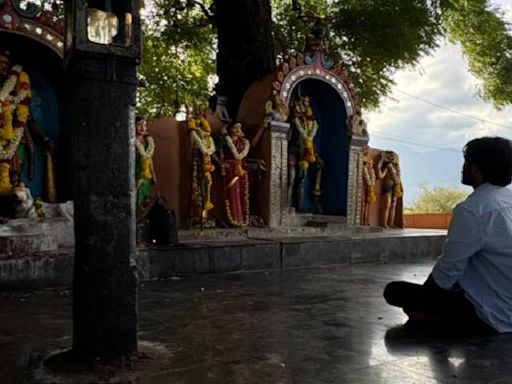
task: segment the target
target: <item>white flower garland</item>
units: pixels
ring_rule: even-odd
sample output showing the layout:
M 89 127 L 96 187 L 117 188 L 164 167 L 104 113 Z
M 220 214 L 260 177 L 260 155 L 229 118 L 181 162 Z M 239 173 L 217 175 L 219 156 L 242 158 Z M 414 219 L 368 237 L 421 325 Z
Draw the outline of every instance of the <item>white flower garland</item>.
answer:
M 18 81 L 19 76 L 13 73 L 9 77 L 5 82 L 0 92 L 0 112 L 3 111 L 2 104 L 9 98 L 13 100 L 17 104 L 26 97 L 26 91 L 21 89 L 16 98 L 9 96 L 14 89 Z M 19 65 L 15 65 L 12 69 L 12 73 L 13 72 L 21 74 L 23 67 Z M 13 109 L 13 107 L 10 108 Z
M 144 148 L 144 146 L 137 138 L 135 143 L 137 151 L 142 157 L 148 158 L 152 158 L 154 152 L 155 146 L 154 139 L 150 136 L 146 136 L 145 139 L 148 144 L 147 148 Z
M 304 128 L 303 129 L 302 124 L 298 118 L 295 118 L 294 122 L 296 127 L 299 132 L 300 135 L 304 141 L 311 140 L 315 138 L 318 129 L 318 125 L 315 119 L 312 122 L 311 127 L 308 127 L 308 121 L 304 122 L 306 123 Z
M 250 149 L 250 143 L 247 139 L 242 137 L 241 139 L 243 140 L 244 146 L 243 150 L 239 153 L 235 146 L 232 139 L 229 135 L 226 135 L 225 138 L 227 144 L 236 160 L 241 160 L 245 158 L 247 156 Z
M 22 127 L 16 128 L 14 133 L 14 137 L 5 148 L 0 151 L 0 160 L 10 160 L 13 156 L 16 151 L 21 140 L 23 136 L 24 130 L 23 126 Z
M 215 151 L 215 144 L 211 136 L 209 135 L 204 135 L 201 137 L 193 130 L 191 133 L 192 142 L 197 145 L 202 154 L 212 155 Z

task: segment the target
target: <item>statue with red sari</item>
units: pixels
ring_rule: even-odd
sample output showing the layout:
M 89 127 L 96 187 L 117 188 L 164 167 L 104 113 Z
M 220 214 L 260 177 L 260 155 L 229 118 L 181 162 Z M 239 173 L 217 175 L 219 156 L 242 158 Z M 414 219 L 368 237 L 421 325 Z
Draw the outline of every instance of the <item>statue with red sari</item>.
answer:
M 247 157 L 251 148 L 257 144 L 268 122 L 266 118 L 264 122 L 251 142 L 245 136 L 240 122 L 232 122 L 226 128 L 226 132 L 219 148 L 219 152 L 224 191 L 225 205 L 227 217 L 230 225 L 240 227 L 249 225 L 250 219 L 250 197 L 249 178 L 247 166 Z

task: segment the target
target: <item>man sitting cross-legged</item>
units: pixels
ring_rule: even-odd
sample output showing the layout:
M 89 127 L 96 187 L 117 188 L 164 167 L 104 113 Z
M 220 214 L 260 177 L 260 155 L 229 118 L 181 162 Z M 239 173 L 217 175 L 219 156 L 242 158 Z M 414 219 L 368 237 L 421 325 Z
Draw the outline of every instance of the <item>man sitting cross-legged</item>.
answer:
M 399 281 L 389 283 L 384 290 L 384 297 L 389 304 L 403 308 L 404 312 L 417 324 L 433 324 L 450 326 L 478 331 L 512 332 L 512 190 L 506 187 L 512 181 L 512 141 L 498 137 L 485 137 L 469 141 L 464 148 L 464 164 L 462 172 L 462 183 L 473 187 L 474 191 L 466 200 L 455 207 L 443 250 L 426 282 L 422 285 Z

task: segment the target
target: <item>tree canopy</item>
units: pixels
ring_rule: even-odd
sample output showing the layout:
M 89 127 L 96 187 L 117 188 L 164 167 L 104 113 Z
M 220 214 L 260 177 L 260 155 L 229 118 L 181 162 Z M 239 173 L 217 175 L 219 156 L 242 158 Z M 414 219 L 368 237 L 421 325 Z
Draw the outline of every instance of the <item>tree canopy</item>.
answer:
M 420 194 L 414 203 L 410 210 L 413 212 L 430 213 L 448 213 L 452 211 L 455 206 L 466 198 L 468 194 L 464 191 L 456 188 L 436 187 L 430 187 L 426 185 L 422 185 L 420 188 Z
M 411 1 L 395 0 L 236 0 L 272 8 L 271 25 L 276 58 L 280 58 L 292 52 L 303 51 L 308 33 L 320 17 L 327 28 L 325 39 L 330 55 L 337 61 L 341 62 L 358 92 L 363 108 L 375 108 L 393 85 L 392 75 L 399 69 L 416 64 L 421 57 L 432 52 L 446 36 L 454 43 L 460 43 L 469 63 L 469 70 L 481 80 L 480 96 L 499 107 L 512 102 L 512 78 L 508 75 L 512 69 L 512 41 L 502 11 L 485 0 L 415 0 Z M 219 22 L 226 23 L 226 18 L 215 20 L 215 9 L 228 0 L 148 0 L 145 28 L 144 57 L 140 72 L 147 86 L 141 90 L 139 101 L 141 111 L 150 117 L 162 114 L 175 114 L 183 103 L 194 100 L 206 100 L 213 91 L 217 53 L 217 29 Z M 241 46 L 247 49 L 255 42 L 240 41 Z M 250 17 L 237 23 L 252 23 Z

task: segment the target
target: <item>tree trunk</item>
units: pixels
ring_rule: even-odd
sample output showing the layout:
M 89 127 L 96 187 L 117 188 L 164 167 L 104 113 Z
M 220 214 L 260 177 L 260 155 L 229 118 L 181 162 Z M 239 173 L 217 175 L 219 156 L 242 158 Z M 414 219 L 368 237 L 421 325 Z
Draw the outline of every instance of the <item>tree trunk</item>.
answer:
M 272 35 L 271 9 L 270 0 L 215 0 L 216 18 L 218 37 L 217 72 L 219 79 L 217 94 L 227 97 L 227 106 L 230 117 L 235 118 L 244 93 L 253 82 L 275 70 L 275 56 Z

